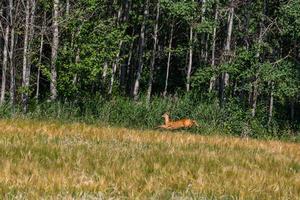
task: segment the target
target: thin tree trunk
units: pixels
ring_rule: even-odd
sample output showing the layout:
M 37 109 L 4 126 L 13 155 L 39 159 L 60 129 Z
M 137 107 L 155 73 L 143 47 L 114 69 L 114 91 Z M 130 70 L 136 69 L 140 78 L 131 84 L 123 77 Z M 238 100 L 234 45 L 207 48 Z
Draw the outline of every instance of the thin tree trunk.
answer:
M 216 44 L 216 38 L 217 28 L 215 25 L 213 29 L 212 44 L 212 50 L 211 65 L 213 72 L 215 69 L 215 60 Z M 215 75 L 213 75 L 210 80 L 209 91 L 210 92 L 212 91 L 215 85 L 216 79 Z M 218 5 L 216 5 L 215 11 L 215 15 L 214 18 L 215 24 L 218 20 Z
M 174 30 L 174 21 L 172 21 L 171 28 L 169 43 L 168 47 L 169 51 L 168 54 L 167 67 L 166 71 L 165 84 L 163 95 L 165 97 L 167 95 L 168 87 L 169 74 L 170 70 L 171 57 L 172 53 L 171 49 L 172 49 L 173 36 Z
M 54 0 L 53 3 L 53 7 L 54 11 L 52 29 L 53 27 L 53 37 L 52 44 L 51 63 L 51 71 L 50 90 L 51 95 L 50 97 L 51 101 L 55 101 L 57 97 L 57 73 L 56 64 L 57 56 L 59 41 L 59 30 L 58 26 L 59 8 L 59 0 Z
M 271 82 L 271 89 L 270 96 L 269 109 L 268 122 L 268 126 L 270 126 L 272 121 L 273 113 L 274 96 L 274 82 Z
M 40 72 L 42 61 L 42 57 L 44 41 L 44 34 L 46 23 L 46 12 L 44 12 L 44 16 L 42 28 L 41 33 L 40 45 L 39 54 L 38 66 L 36 87 L 36 100 L 38 101 L 39 96 L 40 82 Z
M 23 62 L 22 81 L 22 86 L 23 90 L 22 93 L 22 97 L 23 111 L 25 112 L 27 111 L 28 95 L 28 88 L 26 88 L 27 83 L 26 82 L 27 73 L 28 57 L 28 47 L 29 33 L 29 29 L 30 23 L 29 25 L 30 9 L 30 0 L 27 0 L 26 2 L 25 15 L 25 27 L 24 36 L 23 55 Z
M 8 23 L 5 30 L 4 41 L 3 59 L 2 72 L 2 79 L 1 88 L 0 105 L 1 105 L 5 102 L 5 98 L 6 82 L 6 73 L 7 69 L 8 53 L 9 31 L 10 29 Z
M 294 121 L 295 117 L 295 103 L 294 99 L 291 99 L 290 104 L 290 115 L 291 121 Z
M 224 50 L 225 56 L 224 54 L 226 62 L 229 62 L 230 58 L 231 44 L 232 32 L 233 28 L 234 10 L 233 4 L 232 6 L 233 0 L 231 3 L 230 11 L 229 9 L 228 22 L 228 26 L 226 42 Z M 227 85 L 228 87 L 229 81 L 229 74 L 226 72 L 225 71 L 222 75 L 221 88 L 220 86 L 221 92 L 221 105 L 223 105 L 226 100 L 225 92 Z
M 9 9 L 10 21 L 11 31 L 10 38 L 11 36 L 10 47 L 10 51 L 9 55 L 10 61 L 10 104 L 13 105 L 14 105 L 15 101 L 15 74 L 14 57 L 14 53 L 15 37 L 15 33 L 13 15 L 13 0 L 9 0 Z
M 28 40 L 27 59 L 26 69 L 25 78 L 25 87 L 26 89 L 24 103 L 24 112 L 28 111 L 27 110 L 29 98 L 30 79 L 31 69 L 32 46 L 33 43 L 32 43 L 34 35 L 34 26 L 35 14 L 36 2 L 35 0 L 31 0 L 31 8 L 29 26 Z
M 209 47 L 208 43 L 209 43 L 210 36 L 211 35 L 207 34 L 205 42 L 205 46 L 204 57 L 204 62 L 207 63 L 208 63 L 208 53 Z
M 133 72 L 132 67 L 133 69 L 132 65 L 131 60 L 132 62 L 132 58 L 134 46 L 134 40 L 133 40 L 130 47 L 129 52 L 129 53 L 126 65 L 127 65 L 126 80 L 127 86 L 126 84 L 127 92 L 128 90 L 130 95 L 131 89 L 131 84 L 132 86 L 131 82 L 133 73 L 132 70 Z
M 138 96 L 140 84 L 140 81 L 144 63 L 143 58 L 144 54 L 145 40 L 145 35 L 146 21 L 148 17 L 149 11 L 149 0 L 146 0 L 144 11 L 144 18 L 141 27 L 140 37 L 139 48 L 139 52 L 138 65 L 135 78 L 133 92 L 133 96 L 134 100 L 138 100 Z
M 118 52 L 112 66 L 112 72 L 111 79 L 109 87 L 108 94 L 111 95 L 113 90 L 114 82 L 114 81 L 116 74 L 119 63 L 121 52 L 122 50 L 123 40 L 120 40 L 118 48 Z M 122 17 L 122 13 L 123 9 L 122 10 L 122 5 L 121 5 L 117 13 L 117 16 L 116 25 L 119 26 L 123 19 Z
M 191 24 L 190 28 L 189 45 L 189 61 L 187 70 L 186 83 L 186 91 L 189 92 L 190 90 L 190 80 L 192 67 L 193 57 L 193 28 Z
M 160 1 L 157 1 L 157 10 L 155 23 L 154 30 L 154 42 L 153 47 L 152 58 L 150 68 L 148 86 L 147 97 L 147 101 L 149 104 L 150 100 L 152 91 L 153 80 L 153 76 L 155 65 L 156 54 L 158 39 L 158 24 L 160 13 Z
M 130 45 L 129 50 L 128 57 L 126 63 L 123 65 L 121 70 L 123 70 L 121 74 L 120 81 L 121 90 L 125 93 L 126 93 L 126 88 L 128 89 L 130 86 L 129 80 L 130 78 L 131 64 L 132 54 L 134 46 L 134 41 L 132 41 Z
M 109 95 L 112 94 L 113 87 L 114 83 L 114 78 L 116 74 L 118 64 L 119 64 L 120 55 L 123 41 L 121 40 L 119 44 L 119 50 L 116 56 L 116 58 L 114 62 L 113 61 L 112 72 L 111 79 L 108 93 Z
M 254 78 L 253 86 L 252 97 L 251 101 L 252 105 L 251 112 L 253 118 L 256 114 L 257 103 L 258 93 L 259 75 L 259 74 L 257 71 Z M 263 33 L 265 28 L 264 27 L 264 15 L 266 11 L 266 0 L 264 0 L 263 11 L 263 13 L 262 11 L 263 16 L 260 23 L 260 28 L 258 42 L 259 49 L 256 54 L 256 58 L 258 59 L 258 63 L 260 63 L 260 56 L 261 58 L 260 52 L 260 48 L 262 44 L 263 40 Z
M 106 60 L 103 64 L 102 78 L 100 87 L 100 91 L 105 91 L 106 81 L 107 76 L 108 64 Z
M 14 105 L 15 101 L 15 87 L 16 89 L 15 80 L 15 74 L 14 57 L 14 51 L 15 37 L 14 27 L 12 27 L 11 32 L 11 36 L 10 53 L 9 55 L 10 59 L 10 104 L 13 105 Z
M 206 49 L 205 49 L 206 47 L 207 41 L 207 39 L 205 43 L 206 43 L 204 46 L 204 41 L 206 37 L 207 34 L 205 33 L 201 33 L 200 46 L 201 44 L 201 59 L 204 59 L 205 61 L 205 53 L 207 53 Z M 206 0 L 200 0 L 202 1 L 201 16 L 201 22 L 202 24 L 205 20 L 206 4 Z M 205 46 L 204 48 L 202 47 Z
M 102 76 L 102 80 L 105 82 L 107 74 L 108 67 L 108 63 L 106 62 L 104 62 L 103 71 Z
M 69 17 L 70 9 L 70 0 L 66 0 L 66 17 Z
M 76 51 L 75 61 L 75 65 L 78 65 L 80 61 L 80 50 L 78 47 Z M 72 83 L 75 87 L 78 81 L 78 75 L 76 72 L 73 78 L 73 79 Z
M 256 114 L 257 103 L 258 95 L 258 81 L 259 83 L 258 76 L 258 72 L 255 76 L 255 81 L 253 83 L 253 87 L 252 87 L 253 89 L 251 97 L 252 98 L 250 102 L 252 103 L 251 114 L 253 118 Z

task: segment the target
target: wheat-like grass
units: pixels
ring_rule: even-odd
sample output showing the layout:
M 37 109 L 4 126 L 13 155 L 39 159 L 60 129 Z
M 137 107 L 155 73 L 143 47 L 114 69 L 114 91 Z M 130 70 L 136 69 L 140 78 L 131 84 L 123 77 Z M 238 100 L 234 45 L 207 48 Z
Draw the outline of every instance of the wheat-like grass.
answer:
M 296 143 L 290 143 L 279 141 L 263 141 L 221 136 L 210 136 L 192 135 L 185 132 L 162 132 L 154 130 L 145 131 L 111 127 L 98 125 L 89 125 L 81 123 L 67 123 L 14 119 L 12 120 L 0 120 L 0 195 L 7 199 L 69 199 L 105 199 L 109 198 L 124 199 L 263 199 L 300 199 L 300 145 Z

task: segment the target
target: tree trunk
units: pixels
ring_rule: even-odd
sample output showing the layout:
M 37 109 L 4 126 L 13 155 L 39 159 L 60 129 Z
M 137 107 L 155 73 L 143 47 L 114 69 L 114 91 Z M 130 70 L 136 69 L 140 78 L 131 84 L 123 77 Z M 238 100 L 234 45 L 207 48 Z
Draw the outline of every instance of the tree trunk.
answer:
M 108 64 L 109 63 L 105 62 L 103 68 L 102 78 L 103 82 L 105 82 L 107 74 L 108 66 Z
M 46 25 L 46 12 L 44 12 L 44 16 L 42 28 L 41 32 L 40 47 L 39 52 L 38 69 L 37 73 L 36 88 L 36 100 L 38 101 L 39 96 L 40 82 L 40 72 L 42 61 L 42 57 L 44 41 L 44 33 Z
M 15 37 L 15 33 L 13 15 L 13 0 L 9 0 L 9 10 L 11 31 L 10 38 L 11 36 L 9 57 L 10 59 L 10 96 L 10 104 L 13 105 L 14 105 L 15 101 L 15 87 L 16 89 L 15 82 L 15 74 L 14 57 L 14 53 Z
M 190 90 L 190 80 L 192 67 L 193 57 L 193 28 L 191 24 L 190 28 L 189 45 L 189 61 L 187 70 L 186 83 L 186 91 L 189 92 Z
M 252 105 L 251 112 L 253 118 L 256 114 L 257 101 L 258 93 L 259 75 L 259 74 L 260 73 L 256 72 L 253 83 L 252 99 L 251 100 Z M 256 58 L 258 59 L 258 63 L 260 63 L 260 56 L 261 58 L 260 52 L 260 48 L 262 44 L 263 40 L 263 33 L 265 28 L 264 27 L 264 15 L 266 11 L 266 0 L 264 0 L 263 11 L 263 13 L 262 11 L 263 16 L 260 23 L 260 28 L 258 42 L 259 49 L 256 54 Z
M 100 91 L 105 91 L 106 81 L 107 76 L 108 64 L 106 60 L 103 64 L 102 78 L 100 87 Z
M 228 18 L 228 26 L 226 42 L 224 50 L 224 56 L 225 62 L 229 62 L 230 60 L 231 41 L 232 35 L 233 26 L 234 12 L 233 1 L 232 0 L 230 7 Z M 226 100 L 226 94 L 225 96 L 226 87 L 228 86 L 229 82 L 229 74 L 226 72 L 222 74 L 221 83 L 221 88 L 220 86 L 221 92 L 221 105 L 223 105 Z
M 158 0 L 157 3 L 157 10 L 155 23 L 154 30 L 154 40 L 153 47 L 152 58 L 150 68 L 148 86 L 147 97 L 147 101 L 149 104 L 150 100 L 152 91 L 153 80 L 153 76 L 155 65 L 156 54 L 158 39 L 158 24 L 160 12 L 160 1 Z
M 10 28 L 8 23 L 5 30 L 4 41 L 3 59 L 2 72 L 2 79 L 1 88 L 0 105 L 1 105 L 5 102 L 5 98 L 6 82 L 6 73 L 7 69 L 8 53 L 9 32 Z
M 126 87 L 129 94 L 131 93 L 132 85 L 131 83 L 133 75 L 132 62 L 131 64 L 132 58 L 134 47 L 134 40 L 133 40 L 130 47 L 129 52 L 129 53 L 126 65 L 127 65 L 126 80 Z
M 207 39 L 205 42 L 205 39 L 208 34 L 204 33 L 201 33 L 200 45 L 201 51 L 200 55 L 201 55 L 200 59 L 204 59 L 204 61 L 206 56 L 207 50 L 206 52 Z M 201 8 L 201 23 L 203 23 L 205 19 L 206 5 L 206 0 L 201 0 L 202 3 Z M 197 37 L 196 35 L 195 38 Z
M 216 44 L 216 38 L 217 28 L 215 25 L 213 29 L 212 44 L 212 50 L 211 65 L 213 72 L 215 69 L 215 60 Z M 213 89 L 215 85 L 216 79 L 215 75 L 213 75 L 210 80 L 209 88 L 209 92 L 211 92 Z M 216 5 L 215 12 L 214 20 L 216 24 L 218 20 L 218 5 Z
M 114 62 L 113 63 L 112 72 L 110 84 L 108 94 L 111 95 L 112 93 L 114 82 L 114 78 L 116 74 L 118 64 L 119 64 L 120 55 L 123 41 L 121 40 L 119 44 L 119 50 L 116 56 L 116 58 Z
M 294 121 L 295 117 L 295 100 L 293 99 L 291 99 L 290 104 L 290 115 L 291 121 Z
M 252 103 L 251 113 L 252 117 L 255 117 L 256 113 L 257 104 L 258 92 L 258 81 L 259 83 L 258 76 L 258 72 L 255 76 L 255 81 L 253 83 L 253 87 L 252 87 L 253 89 L 251 97 L 252 98 L 250 102 Z
M 66 17 L 69 17 L 70 9 L 70 0 L 66 0 Z
M 163 94 L 164 98 L 167 94 L 168 86 L 169 75 L 170 67 L 171 59 L 172 51 L 171 53 L 173 39 L 174 27 L 174 20 L 171 25 L 171 29 L 169 43 L 168 47 L 169 51 L 168 53 L 167 68 L 166 70 L 165 85 Z
M 22 97 L 23 111 L 25 112 L 27 111 L 28 95 L 28 88 L 26 88 L 27 84 L 26 80 L 28 67 L 27 68 L 28 63 L 28 59 L 27 61 L 28 55 L 28 48 L 29 28 L 30 24 L 29 20 L 30 14 L 30 4 L 29 0 L 26 1 L 25 16 L 25 27 L 24 36 L 23 55 L 23 62 L 22 81 L 22 86 L 23 90 L 22 93 Z
M 50 97 L 51 101 L 55 101 L 57 97 L 57 73 L 56 64 L 57 56 L 59 41 L 59 31 L 58 26 L 59 8 L 59 0 L 54 0 L 53 5 L 54 13 L 53 18 L 53 22 L 52 26 L 53 30 L 52 51 L 51 54 L 51 71 L 50 90 L 51 95 Z
M 10 53 L 9 55 L 10 59 L 10 104 L 13 105 L 14 105 L 15 101 L 15 91 L 16 87 L 15 82 L 15 74 L 14 57 L 14 53 L 15 37 L 14 27 L 12 27 L 11 32 L 11 36 Z
M 274 93 L 274 82 L 271 82 L 271 90 L 270 94 L 269 109 L 268 122 L 268 126 L 270 126 L 272 121 L 273 113 L 274 95 L 273 97 Z
M 76 51 L 75 61 L 75 65 L 78 65 L 80 61 L 80 50 L 78 47 Z M 72 83 L 75 87 L 78 81 L 78 76 L 77 72 L 76 72 L 73 78 L 73 79 Z
M 36 2 L 35 0 L 31 0 L 31 8 L 29 26 L 28 43 L 27 56 L 27 60 L 25 78 L 25 87 L 26 89 L 24 103 L 24 112 L 28 111 L 27 110 L 29 98 L 30 79 L 31 67 L 31 63 L 32 51 L 34 32 L 34 28 L 35 14 Z
M 138 65 L 135 78 L 133 92 L 133 97 L 135 101 L 138 100 L 138 96 L 140 84 L 140 81 L 144 63 L 143 58 L 144 54 L 145 40 L 145 33 L 146 21 L 148 17 L 149 11 L 149 0 L 146 0 L 144 12 L 144 18 L 141 26 L 140 37 L 139 48 L 139 52 Z

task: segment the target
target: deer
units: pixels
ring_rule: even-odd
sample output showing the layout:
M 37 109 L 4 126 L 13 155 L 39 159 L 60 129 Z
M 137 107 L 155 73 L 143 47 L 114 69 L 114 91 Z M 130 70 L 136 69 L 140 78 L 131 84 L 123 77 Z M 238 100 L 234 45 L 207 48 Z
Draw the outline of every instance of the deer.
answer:
M 193 126 L 194 125 L 198 127 L 199 126 L 196 120 L 188 119 L 183 119 L 175 121 L 172 121 L 168 113 L 165 113 L 161 116 L 164 118 L 165 122 L 166 123 L 157 127 L 159 128 L 170 129 L 172 130 L 182 128 L 189 128 Z

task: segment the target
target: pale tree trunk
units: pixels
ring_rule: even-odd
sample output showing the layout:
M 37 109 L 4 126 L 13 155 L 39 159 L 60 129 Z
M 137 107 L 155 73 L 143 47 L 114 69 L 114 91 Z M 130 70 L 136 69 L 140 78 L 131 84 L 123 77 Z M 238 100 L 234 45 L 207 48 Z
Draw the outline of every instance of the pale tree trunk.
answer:
M 117 69 L 119 64 L 120 56 L 122 50 L 123 40 L 120 40 L 118 48 L 118 52 L 112 66 L 112 71 L 110 83 L 109 87 L 108 94 L 111 95 L 113 90 L 114 82 L 117 71 Z M 122 6 L 120 6 L 119 11 L 118 9 L 117 16 L 116 25 L 119 26 L 122 21 Z
M 80 61 L 80 50 L 78 47 L 76 51 L 75 61 L 75 65 L 78 65 Z M 73 78 L 73 79 L 72 83 L 75 87 L 78 81 L 78 75 L 76 72 Z
M 126 64 L 122 64 L 121 67 L 120 74 L 121 72 L 120 77 L 120 88 L 122 92 L 125 92 L 126 88 L 126 76 L 128 76 L 128 73 L 127 73 L 129 69 L 128 70 L 129 66 Z M 127 21 L 129 17 L 129 13 L 130 9 L 129 0 L 124 0 L 123 2 L 124 6 L 123 18 L 122 18 L 124 23 L 125 22 Z M 129 55 L 132 52 L 130 48 L 129 50 Z M 121 50 L 124 52 L 124 49 Z
M 29 33 L 29 29 L 30 23 L 29 25 L 30 9 L 30 0 L 27 0 L 26 2 L 25 15 L 25 25 L 24 36 L 23 55 L 23 61 L 22 80 L 22 86 L 23 90 L 22 93 L 22 97 L 23 111 L 26 112 L 27 110 L 28 91 L 28 88 L 26 88 L 26 83 L 27 71 L 28 59 L 27 61 L 28 55 L 28 47 Z
M 30 79 L 31 68 L 32 44 L 33 39 L 34 35 L 34 28 L 35 12 L 36 4 L 35 0 L 31 0 L 31 8 L 29 24 L 28 43 L 27 55 L 27 59 L 25 77 L 24 85 L 26 89 L 23 105 L 24 112 L 28 111 L 27 110 L 29 98 Z
M 44 16 L 42 28 L 41 32 L 40 47 L 39 52 L 38 69 L 37 73 L 36 88 L 36 100 L 38 101 L 39 96 L 40 84 L 40 73 L 42 61 L 42 57 L 44 41 L 44 35 L 46 23 L 46 12 L 44 12 Z
M 157 3 L 157 10 L 155 23 L 154 30 L 154 40 L 153 47 L 152 58 L 150 68 L 148 86 L 147 97 L 147 101 L 149 104 L 150 100 L 152 91 L 153 80 L 153 76 L 155 65 L 156 54 L 158 39 L 158 25 L 160 13 L 160 1 L 158 0 Z
M 112 71 L 110 84 L 108 93 L 109 95 L 112 94 L 114 82 L 114 79 L 117 71 L 117 67 L 119 63 L 120 55 L 121 50 L 123 41 L 121 40 L 119 44 L 119 50 L 116 56 L 116 58 L 114 62 L 113 61 Z
M 216 40 L 217 28 L 215 25 L 213 29 L 212 44 L 212 51 L 211 62 L 211 66 L 214 72 L 215 68 L 215 60 L 216 44 Z M 215 86 L 216 79 L 215 75 L 213 75 L 210 80 L 209 88 L 209 92 L 211 92 Z M 217 23 L 218 19 L 218 5 L 216 5 L 215 12 L 215 14 L 214 19 L 215 23 Z
M 14 50 L 15 40 L 14 35 L 15 37 L 14 27 L 12 27 L 11 32 L 11 36 L 10 53 L 10 104 L 13 105 L 14 105 L 15 101 L 15 92 L 16 88 L 15 81 L 15 74 L 14 57 Z
M 15 37 L 15 33 L 13 17 L 13 0 L 9 0 L 9 5 L 10 21 L 11 31 L 10 38 L 11 36 L 10 47 L 10 51 L 9 55 L 10 61 L 10 104 L 13 105 L 14 105 L 15 101 L 15 87 L 16 89 L 15 82 L 15 74 L 14 57 L 14 53 Z
M 230 60 L 231 42 L 233 26 L 234 12 L 234 8 L 232 4 L 233 2 L 232 0 L 230 7 L 228 18 L 228 26 L 226 42 L 224 50 L 225 58 L 224 58 L 226 62 L 229 62 Z M 226 100 L 226 94 L 225 96 L 226 88 L 229 83 L 229 74 L 226 72 L 225 71 L 222 75 L 221 84 L 221 88 L 220 86 L 221 92 L 221 105 L 223 105 Z
M 31 0 L 31 6 L 30 23 L 29 33 L 28 48 L 28 61 L 27 65 L 26 82 L 26 87 L 29 88 L 30 84 L 31 65 L 32 54 L 33 50 L 32 50 L 34 34 L 34 26 L 35 16 L 36 0 Z
M 251 111 L 252 116 L 253 118 L 256 114 L 257 103 L 258 93 L 259 75 L 258 72 L 256 72 L 253 83 L 252 85 L 253 85 L 252 97 L 251 102 L 252 104 Z M 258 63 L 260 63 L 260 57 L 261 57 L 260 52 L 260 48 L 262 44 L 263 40 L 263 33 L 265 28 L 264 27 L 264 15 L 266 11 L 266 0 L 264 0 L 263 11 L 263 16 L 260 23 L 260 30 L 259 34 L 258 43 L 259 49 L 256 54 L 256 58 L 259 60 Z
M 51 101 L 55 101 L 57 97 L 57 74 L 56 63 L 58 50 L 59 40 L 59 30 L 58 26 L 59 8 L 59 0 L 54 0 L 53 3 L 53 12 L 54 10 L 52 29 L 53 27 L 53 38 L 52 43 L 51 62 L 51 70 L 50 91 L 51 95 L 50 97 Z
M 171 52 L 173 40 L 174 26 L 174 20 L 171 25 L 171 29 L 169 42 L 168 47 L 169 51 L 168 53 L 167 68 L 166 70 L 165 85 L 163 94 L 164 98 L 167 94 L 168 88 L 168 84 L 169 76 L 170 68 L 171 58 L 172 52 Z
M 144 11 L 144 18 L 141 26 L 140 37 L 139 48 L 139 52 L 138 65 L 135 78 L 133 92 L 133 96 L 134 100 L 138 100 L 138 96 L 140 84 L 140 81 L 144 63 L 143 58 L 144 54 L 145 40 L 145 33 L 146 21 L 148 17 L 149 11 L 149 0 L 146 0 Z
M 9 24 L 7 24 L 5 31 L 4 38 L 4 42 L 3 57 L 2 74 L 1 92 L 0 101 L 0 105 L 1 105 L 5 102 L 5 98 L 6 82 L 6 73 L 7 69 L 8 55 L 8 51 L 9 33 Z
M 273 113 L 274 97 L 274 83 L 272 80 L 271 85 L 270 98 L 269 103 L 269 107 L 268 122 L 268 126 L 270 126 L 272 121 Z
M 13 16 L 13 0 L 9 0 L 9 16 L 11 29 L 10 34 L 10 51 L 9 55 L 10 69 L 10 86 L 9 90 L 10 102 L 11 105 L 14 105 L 15 101 L 16 82 L 15 75 L 14 56 L 15 38 L 15 32 Z
M 107 62 L 104 62 L 103 70 L 102 77 L 103 82 L 105 82 L 107 76 L 108 64 Z
M 208 33 L 205 40 L 205 44 L 204 57 L 204 62 L 207 63 L 208 63 L 208 56 L 209 52 L 208 54 L 209 47 L 209 43 L 208 45 L 210 39 L 210 35 Z
M 190 84 L 191 72 L 192 68 L 193 56 L 193 28 L 191 24 L 190 28 L 189 43 L 190 43 L 189 46 L 189 60 L 187 69 L 186 84 L 186 91 L 189 92 L 190 90 Z
M 69 17 L 70 9 L 70 0 L 66 0 L 66 17 Z
M 132 68 L 134 68 L 130 65 L 132 65 L 131 61 L 132 61 L 133 52 L 134 48 L 134 40 L 133 40 L 130 47 L 129 52 L 129 53 L 126 65 L 127 65 L 126 80 L 126 87 L 130 94 L 131 90 L 131 83 L 132 73 L 133 75 L 132 70 L 133 72 Z
M 208 34 L 204 33 L 201 33 L 201 39 L 200 43 L 201 47 L 201 59 L 204 59 L 205 61 L 205 54 L 207 53 L 206 49 L 204 49 L 207 47 L 205 47 L 207 44 L 207 40 L 205 41 L 206 35 Z M 206 0 L 200 0 L 202 1 L 201 16 L 201 23 L 203 23 L 205 19 L 206 5 Z M 205 48 L 203 48 L 204 46 Z M 204 44 L 205 43 L 205 46 Z
M 100 87 L 100 91 L 103 90 L 104 92 L 106 84 L 107 73 L 108 67 L 108 63 L 106 60 L 103 64 L 102 78 Z

